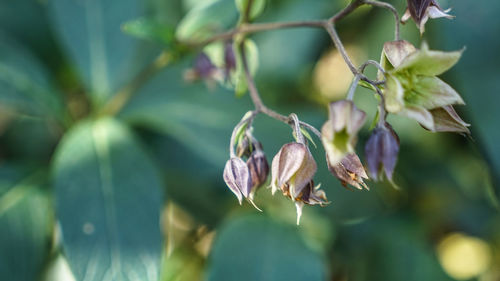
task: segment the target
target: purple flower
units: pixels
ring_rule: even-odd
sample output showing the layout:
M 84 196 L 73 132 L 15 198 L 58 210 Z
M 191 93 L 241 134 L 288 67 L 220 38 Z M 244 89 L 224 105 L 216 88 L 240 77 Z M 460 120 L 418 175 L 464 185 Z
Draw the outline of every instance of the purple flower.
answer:
M 375 180 L 380 179 L 381 172 L 383 171 L 387 179 L 392 182 L 393 172 L 396 164 L 399 151 L 399 139 L 397 135 L 389 124 L 385 122 L 385 125 L 380 127 L 375 128 L 372 134 L 366 144 L 365 149 L 365 153 L 367 165 L 371 178 Z

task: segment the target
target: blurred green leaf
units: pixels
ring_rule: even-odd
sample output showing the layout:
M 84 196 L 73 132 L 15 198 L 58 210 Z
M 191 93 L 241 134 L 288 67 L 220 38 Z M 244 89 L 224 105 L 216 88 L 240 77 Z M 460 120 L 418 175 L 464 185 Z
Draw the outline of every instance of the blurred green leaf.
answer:
M 296 227 L 289 225 L 285 225 L 261 215 L 233 218 L 219 229 L 210 257 L 210 261 L 207 270 L 207 280 L 227 281 L 238 280 L 281 281 L 326 280 L 327 275 L 322 256 L 308 248 L 300 236 Z
M 346 256 L 354 256 L 358 258 L 342 262 L 350 269 L 349 280 L 359 281 L 363 280 L 384 281 L 398 281 L 402 280 L 415 281 L 427 280 L 448 281 L 453 280 L 445 274 L 438 261 L 435 250 L 423 231 L 422 227 L 415 221 L 407 217 L 387 217 L 372 220 L 363 224 L 345 228 L 345 235 L 339 241 L 343 247 L 351 247 L 352 253 L 342 253 Z
M 239 16 L 233 0 L 215 0 L 200 4 L 191 9 L 181 21 L 177 28 L 176 35 L 179 40 L 184 41 L 193 41 L 205 39 L 216 32 L 220 32 L 234 24 Z
M 94 104 L 101 105 L 143 68 L 144 61 L 150 62 L 151 53 L 145 50 L 139 41 L 122 32 L 121 25 L 126 22 L 141 17 L 144 3 L 138 0 L 90 0 L 86 1 L 70 0 L 55 0 L 48 2 L 55 29 L 61 41 L 76 65 L 86 85 Z
M 56 191 L 57 211 L 63 234 L 63 246 L 69 263 L 77 280 L 101 280 L 109 278 L 119 280 L 123 279 L 157 280 L 162 246 L 159 222 L 160 209 L 162 205 L 161 184 L 155 167 L 128 129 L 118 122 L 111 119 L 83 122 L 74 128 L 66 135 L 58 149 L 53 167 Z
M 0 280 L 6 280 L 27 281 L 38 280 L 49 252 L 50 243 L 50 239 L 53 227 L 53 212 L 48 192 L 44 187 L 40 186 L 40 174 L 37 173 L 20 180 L 12 181 L 6 180 L 3 173 L 4 167 L 0 167 L 0 180 Z
M 264 10 L 266 4 L 266 0 L 253 0 L 252 7 L 250 13 L 250 19 L 253 19 L 259 16 Z M 235 0 L 236 7 L 237 7 L 239 12 L 241 13 L 245 13 L 245 10 L 246 12 L 248 6 L 249 0 Z
M 45 69 L 31 53 L 22 46 L 0 33 L 0 108 L 22 114 L 40 117 L 45 117 L 50 116 L 61 120 L 63 119 L 62 106 L 58 96 L 55 91 L 51 86 L 48 74 Z
M 130 21 L 123 24 L 122 27 L 123 31 L 130 35 L 134 36 L 138 38 L 143 39 L 154 41 L 162 43 L 167 46 L 171 44 L 174 39 L 174 30 L 172 27 L 163 25 L 156 21 L 152 19 L 146 18 L 142 18 Z
M 137 94 L 119 116 L 128 122 L 150 128 L 171 136 L 197 153 L 212 165 L 223 166 L 228 156 L 229 139 L 233 128 L 248 110 L 248 103 L 236 99 L 226 91 L 219 89 L 210 92 L 203 83 L 189 84 L 182 80 L 182 72 L 189 67 L 184 62 L 168 68 L 149 81 Z

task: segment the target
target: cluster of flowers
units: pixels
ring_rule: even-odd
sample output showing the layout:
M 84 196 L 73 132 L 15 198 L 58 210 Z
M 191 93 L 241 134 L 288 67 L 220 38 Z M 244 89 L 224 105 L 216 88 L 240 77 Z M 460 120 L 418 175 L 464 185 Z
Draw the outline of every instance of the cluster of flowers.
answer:
M 368 179 L 379 180 L 386 178 L 391 183 L 399 152 L 399 139 L 396 133 L 386 119 L 388 113 L 394 114 L 414 119 L 424 128 L 433 132 L 452 132 L 469 134 L 468 124 L 461 119 L 454 109 L 453 105 L 463 105 L 464 101 L 453 88 L 437 77 L 457 63 L 463 51 L 447 52 L 430 50 L 425 42 L 419 50 L 405 40 L 385 42 L 380 62 L 379 81 L 384 81 L 376 90 L 380 95 L 380 105 L 375 127 L 365 145 L 366 169 L 355 151 L 358 133 L 366 121 L 366 114 L 355 106 L 352 100 L 347 99 L 334 102 L 329 104 L 329 116 L 321 130 L 321 140 L 325 150 L 328 169 L 344 186 L 352 186 L 358 189 L 369 189 L 364 181 Z M 269 186 L 273 195 L 278 191 L 295 203 L 298 225 L 304 205 L 317 205 L 324 206 L 329 203 L 325 193 L 313 180 L 317 165 L 309 149 L 307 141 L 300 129 L 298 118 L 293 114 L 293 121 L 295 142 L 284 144 L 273 158 L 271 166 L 271 182 Z M 254 196 L 257 190 L 266 183 L 269 172 L 269 166 L 260 142 L 255 139 L 252 133 L 251 121 L 246 124 L 243 119 L 239 128 L 234 129 L 238 132 L 236 154 L 231 150 L 231 157 L 227 162 L 223 174 L 225 182 L 241 203 L 244 198 L 258 209 L 254 202 Z M 450 17 L 434 0 L 408 0 L 408 8 L 402 20 L 405 21 L 412 17 L 422 33 L 427 18 Z M 199 76 L 206 78 L 214 74 L 217 70 L 205 55 L 198 57 L 196 69 Z M 227 73 L 235 68 L 236 61 L 231 47 L 225 47 L 226 66 L 223 70 Z

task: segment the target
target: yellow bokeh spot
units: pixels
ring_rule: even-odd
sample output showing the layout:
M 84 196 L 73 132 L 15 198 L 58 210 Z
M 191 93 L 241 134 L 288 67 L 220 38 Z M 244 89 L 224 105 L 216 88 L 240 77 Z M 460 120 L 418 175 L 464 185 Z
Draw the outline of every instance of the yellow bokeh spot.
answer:
M 338 100 L 344 98 L 353 79 L 353 75 L 344 61 L 340 53 L 334 49 L 323 55 L 317 63 L 314 69 L 313 79 L 315 88 L 319 91 L 321 97 L 327 100 Z M 364 52 L 360 48 L 350 45 L 352 46 L 346 46 L 346 51 L 355 63 L 362 61 L 365 56 Z
M 487 243 L 478 238 L 468 236 L 458 233 L 452 233 L 444 238 L 439 244 L 437 250 L 440 263 L 446 272 L 452 277 L 459 280 L 464 280 L 476 277 L 488 270 L 491 260 L 491 252 Z

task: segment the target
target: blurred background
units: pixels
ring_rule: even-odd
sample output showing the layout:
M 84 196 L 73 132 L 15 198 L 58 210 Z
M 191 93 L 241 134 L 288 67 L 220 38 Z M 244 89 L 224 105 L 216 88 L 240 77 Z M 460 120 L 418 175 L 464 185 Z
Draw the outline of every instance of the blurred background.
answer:
M 371 191 L 351 191 L 343 188 L 327 169 L 322 147 L 310 148 L 320 167 L 314 181 L 320 183 L 332 203 L 325 207 L 306 207 L 299 227 L 295 225 L 295 206 L 280 195 L 272 197 L 266 187 L 258 191 L 255 201 L 265 212 L 260 213 L 245 202 L 241 207 L 222 180 L 231 130 L 252 106 L 248 95 L 238 97 L 224 86 L 208 87 L 204 82 L 186 83 L 183 78 L 197 53 L 185 53 L 143 84 L 114 119 L 100 119 L 97 112 L 163 50 L 170 48 L 171 32 L 190 10 L 199 8 L 212 0 L 0 0 L 0 280 L 103 280 L 122 269 L 112 280 L 385 280 L 500 280 L 500 219 L 498 198 L 500 191 L 499 67 L 500 59 L 500 1 L 438 1 L 445 8 L 451 7 L 455 19 L 430 20 L 422 38 L 412 21 L 402 27 L 402 37 L 418 46 L 426 39 L 432 49 L 451 51 L 467 47 L 460 62 L 442 77 L 460 93 L 468 105 L 456 108 L 465 121 L 471 123 L 472 137 L 430 133 L 411 120 L 393 116 L 388 119 L 402 140 L 395 178 L 399 191 L 387 183 L 368 182 Z M 327 103 L 344 97 L 353 77 L 323 30 L 295 29 L 260 33 L 251 36 L 258 48 L 256 82 L 265 103 L 282 114 L 296 112 L 299 118 L 319 128 L 326 119 Z M 379 60 L 383 43 L 393 38 L 394 19 L 388 11 L 363 6 L 336 26 L 352 59 L 359 64 L 368 59 Z M 268 0 L 257 23 L 327 18 L 351 1 L 337 0 Z M 261 115 L 254 122 L 254 135 L 262 142 L 269 162 L 282 145 L 293 140 L 290 127 Z M 214 14 L 203 15 L 212 20 L 223 20 L 220 28 L 227 29 L 235 25 L 238 15 L 233 0 L 221 0 Z M 377 102 L 370 91 L 359 88 L 354 101 L 373 119 Z M 363 147 L 370 133 L 368 121 L 360 136 L 357 150 L 363 160 Z M 139 19 L 156 22 L 138 30 L 124 24 Z M 406 0 L 389 1 L 403 14 Z M 157 37 L 139 38 L 145 33 Z M 107 220 L 110 211 L 116 220 Z

